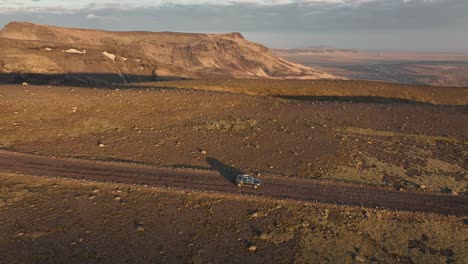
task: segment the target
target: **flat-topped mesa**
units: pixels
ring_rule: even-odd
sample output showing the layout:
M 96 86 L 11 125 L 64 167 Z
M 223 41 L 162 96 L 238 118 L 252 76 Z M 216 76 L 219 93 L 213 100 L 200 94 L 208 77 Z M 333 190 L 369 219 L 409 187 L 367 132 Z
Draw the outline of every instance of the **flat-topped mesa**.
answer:
M 157 76 L 174 76 L 192 78 L 220 77 L 224 76 L 258 78 L 301 78 L 305 79 L 336 78 L 336 77 L 307 67 L 287 61 L 275 55 L 266 46 L 248 41 L 238 32 L 219 34 L 184 33 L 172 32 L 112 31 L 55 27 L 24 22 L 11 22 L 0 31 L 0 38 L 14 40 L 21 44 L 17 48 L 23 48 L 26 55 L 31 51 L 31 41 L 38 42 L 48 46 L 59 46 L 63 50 L 73 49 L 80 50 L 87 50 L 86 55 L 79 57 L 73 56 L 74 64 L 78 59 L 82 67 L 72 67 L 67 64 L 68 57 L 58 56 L 53 52 L 44 53 L 36 52 L 34 56 L 43 56 L 49 61 L 60 66 L 63 72 L 74 72 L 88 68 L 87 63 L 94 62 L 93 67 L 104 73 L 110 73 L 154 75 L 157 68 Z M 116 55 L 115 65 L 108 64 L 101 52 L 108 52 Z

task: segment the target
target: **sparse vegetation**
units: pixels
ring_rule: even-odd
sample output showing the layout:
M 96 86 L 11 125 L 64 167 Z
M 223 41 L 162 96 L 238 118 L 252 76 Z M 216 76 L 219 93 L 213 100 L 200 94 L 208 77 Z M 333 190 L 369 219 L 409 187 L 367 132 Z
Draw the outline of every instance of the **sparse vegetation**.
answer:
M 465 122 L 467 117 L 459 107 L 448 107 L 394 103 L 389 104 L 334 102 L 305 102 L 267 97 L 191 90 L 124 90 L 42 87 L 30 86 L 26 87 L 3 87 L 0 93 L 0 147 L 23 152 L 70 157 L 134 161 L 170 167 L 210 168 L 204 159 L 208 154 L 242 171 L 285 175 L 391 187 L 390 188 L 462 194 L 466 193 L 466 135 L 462 126 L 456 124 Z
M 466 229 L 466 220 L 460 217 L 386 211 L 381 209 L 365 209 L 313 204 L 300 204 L 251 198 L 199 193 L 190 193 L 118 184 L 88 182 L 0 173 L 1 234 L 0 243 L 2 261 L 9 263 L 60 262 L 65 259 L 71 263 L 90 262 L 102 259 L 119 262 L 124 260 L 143 261 L 150 259 L 157 262 L 176 260 L 183 262 L 265 262 L 274 258 L 276 262 L 310 263 L 317 262 L 352 262 L 356 261 L 390 263 L 407 262 L 464 263 L 468 256 L 465 249 Z M 48 246 L 57 244 L 66 245 L 66 247 Z
M 193 80 L 175 81 L 152 83 L 142 83 L 141 86 L 164 87 L 170 87 L 194 89 L 240 93 L 252 95 L 261 95 L 291 97 L 302 100 L 327 99 L 331 100 L 350 101 L 372 102 L 389 103 L 397 101 L 402 101 L 426 103 L 437 105 L 464 105 L 468 104 L 468 89 L 459 87 L 438 87 L 396 84 L 390 83 L 366 81 L 330 80 L 294 80 L 258 79 L 213 79 L 205 80 Z
M 399 132 L 389 131 L 381 131 L 365 128 L 367 129 L 355 127 L 347 127 L 342 129 L 337 132 L 342 132 L 348 134 L 356 134 L 366 136 L 384 137 L 393 138 L 408 139 L 413 140 L 419 142 L 423 144 L 432 145 L 438 142 L 456 143 L 463 144 L 468 144 L 468 142 L 447 136 L 432 136 L 420 134 L 403 133 Z
M 254 129 L 255 125 L 256 127 L 257 121 L 255 120 L 241 120 L 238 118 L 233 118 L 230 120 L 219 120 L 214 122 L 202 124 L 200 125 L 195 125 L 193 128 L 198 131 L 213 131 L 211 130 L 220 131 L 235 131 L 237 132 L 245 130 L 249 130 Z
M 468 200 L 467 157 L 468 88 L 405 85 L 367 81 L 351 81 L 281 59 L 260 44 L 249 42 L 239 33 L 219 34 L 128 32 L 70 29 L 14 21 L 0 31 L 0 200 L 0 263 L 302 263 L 467 263 Z M 438 65 L 421 72 L 444 70 L 447 77 L 457 68 Z M 113 16 L 90 15 L 90 21 L 113 20 Z M 429 76 L 418 77 L 422 83 L 442 83 Z M 425 65 L 413 67 L 415 73 Z
M 298 168 L 298 176 L 309 178 L 319 177 L 318 178 L 365 184 L 391 186 L 398 189 L 421 190 L 459 194 L 467 192 L 465 169 L 457 160 L 445 161 L 433 156 L 431 149 L 437 148 L 438 144 L 448 144 L 455 148 L 462 148 L 467 142 L 452 137 L 440 136 L 433 136 L 367 129 L 346 127 L 342 129 L 337 129 L 338 136 L 345 139 L 343 145 L 347 146 L 349 156 L 342 161 L 334 164 L 324 160 L 315 160 L 308 162 L 302 162 Z M 379 152 L 377 156 L 373 148 L 369 149 L 369 145 L 377 145 Z M 355 144 L 356 140 L 364 140 L 364 144 Z

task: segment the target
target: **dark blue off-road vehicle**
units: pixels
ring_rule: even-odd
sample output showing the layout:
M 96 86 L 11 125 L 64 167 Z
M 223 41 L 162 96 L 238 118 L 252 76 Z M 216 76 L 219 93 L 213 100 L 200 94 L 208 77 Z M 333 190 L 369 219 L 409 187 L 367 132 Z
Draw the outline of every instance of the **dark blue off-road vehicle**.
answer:
M 251 186 L 256 189 L 261 186 L 261 181 L 258 179 L 252 176 L 246 174 L 242 174 L 237 176 L 235 181 L 238 187 L 249 186 Z

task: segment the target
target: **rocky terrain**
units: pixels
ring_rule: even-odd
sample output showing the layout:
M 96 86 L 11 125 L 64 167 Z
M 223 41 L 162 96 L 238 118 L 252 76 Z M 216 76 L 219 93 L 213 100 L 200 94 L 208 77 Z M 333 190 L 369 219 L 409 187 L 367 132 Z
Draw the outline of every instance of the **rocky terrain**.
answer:
M 353 101 L 370 102 L 388 103 L 396 101 L 410 103 L 422 103 L 436 105 L 458 105 L 463 106 L 468 104 L 468 89 L 460 87 L 438 87 L 418 85 L 407 85 L 384 82 L 353 80 L 282 80 L 260 79 L 230 79 L 205 79 L 139 83 L 137 87 L 148 88 L 153 88 L 157 87 L 162 88 L 180 88 L 237 93 L 252 95 L 258 95 L 279 97 L 299 100 L 320 101 L 332 101 L 349 102 Z
M 260 80 L 194 80 L 196 81 L 148 83 L 143 86 L 93 87 L 14 85 L 2 85 L 0 92 L 0 148 L 7 153 L 20 152 L 34 154 L 54 163 L 69 159 L 77 162 L 64 164 L 65 168 L 39 163 L 38 159 L 26 158 L 23 164 L 1 158 L 0 189 L 0 262 L 11 263 L 191 263 L 292 263 L 338 262 L 343 263 L 464 263 L 467 257 L 465 247 L 466 232 L 467 156 L 467 125 L 466 88 L 452 88 L 438 92 L 432 88 L 385 85 L 365 83 Z M 240 190 L 225 177 L 224 170 L 254 174 L 266 183 L 258 190 Z M 167 182 L 167 173 L 153 174 L 139 170 L 132 173 L 123 164 L 135 167 L 147 167 L 178 172 Z M 407 212 L 382 209 L 381 199 L 397 205 L 393 209 L 403 208 L 399 202 L 406 194 L 412 194 L 405 202 Z M 445 215 L 444 200 L 450 200 L 462 207 L 461 215 Z M 312 201 L 333 201 L 347 193 L 353 207 L 325 204 Z M 411 212 L 430 207 L 430 202 L 423 197 L 437 196 L 441 203 L 426 213 Z M 316 96 L 282 97 L 269 96 L 288 90 Z M 312 200 L 285 200 L 284 197 L 299 198 L 304 195 Z M 393 98 L 401 89 L 404 96 L 405 100 Z M 75 163 L 93 164 L 94 168 L 75 166 Z M 322 182 L 321 186 L 311 189 L 310 182 Z M 120 168 L 110 171 L 103 163 Z M 184 84 L 201 90 L 184 88 Z M 68 177 L 87 180 L 62 179 Z
M 210 169 L 206 158 L 211 157 L 244 172 L 329 180 L 389 187 L 395 189 L 420 190 L 462 195 L 467 192 L 466 166 L 467 118 L 466 106 L 436 105 L 394 100 L 376 102 L 351 97 L 341 101 L 316 98 L 308 100 L 286 99 L 264 96 L 253 96 L 223 92 L 203 91 L 173 88 L 100 89 L 67 87 L 20 86 L 4 86 L 0 91 L 0 147 L 8 150 L 46 155 L 92 159 L 137 162 L 172 168 Z M 461 89 L 453 97 L 462 97 L 465 91 Z
M 240 197 L 130 185 L 69 180 L 0 173 L 0 258 L 2 263 L 231 263 L 320 263 L 324 262 L 345 263 L 464 263 L 468 256 L 465 247 L 467 219 L 462 217 L 390 211 L 379 209 L 368 209 L 264 199 L 257 197 Z
M 107 31 L 63 28 L 26 23 L 12 22 L 0 31 L 0 81 L 12 83 L 20 83 L 24 81 L 32 83 L 51 84 L 69 83 L 80 84 L 124 84 L 135 81 L 142 81 L 181 78 L 222 77 L 227 76 L 257 78 L 302 78 L 307 79 L 334 78 L 334 76 L 297 64 L 289 62 L 275 55 L 266 47 L 256 43 L 249 42 L 240 33 L 218 34 L 200 34 L 161 32 L 111 32 Z
M 467 195 L 468 89 L 459 87 L 435 87 L 368 81 L 328 80 L 299 80 L 337 77 L 280 59 L 264 46 L 247 41 L 238 33 L 214 35 L 161 32 L 117 32 L 61 28 L 25 23 L 10 23 L 0 33 L 0 235 L 0 263 L 356 263 L 466 263 Z M 241 173 L 248 173 L 263 180 L 260 189 L 238 188 L 231 179 Z

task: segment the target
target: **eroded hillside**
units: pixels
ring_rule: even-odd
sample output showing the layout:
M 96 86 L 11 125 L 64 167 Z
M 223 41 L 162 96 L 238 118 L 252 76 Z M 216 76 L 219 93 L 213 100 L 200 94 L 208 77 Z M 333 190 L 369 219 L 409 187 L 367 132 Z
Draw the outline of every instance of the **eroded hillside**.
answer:
M 152 80 L 163 77 L 192 78 L 218 77 L 222 76 L 264 78 L 300 78 L 305 79 L 334 78 L 334 76 L 297 64 L 289 62 L 276 56 L 265 46 L 247 41 L 240 33 L 218 34 L 203 34 L 160 32 L 114 32 L 98 30 L 72 29 L 47 26 L 28 23 L 12 22 L 0 31 L 0 71 L 3 81 L 14 82 L 26 81 L 45 82 L 60 82 L 72 80 L 76 82 L 125 83 L 133 81 Z

